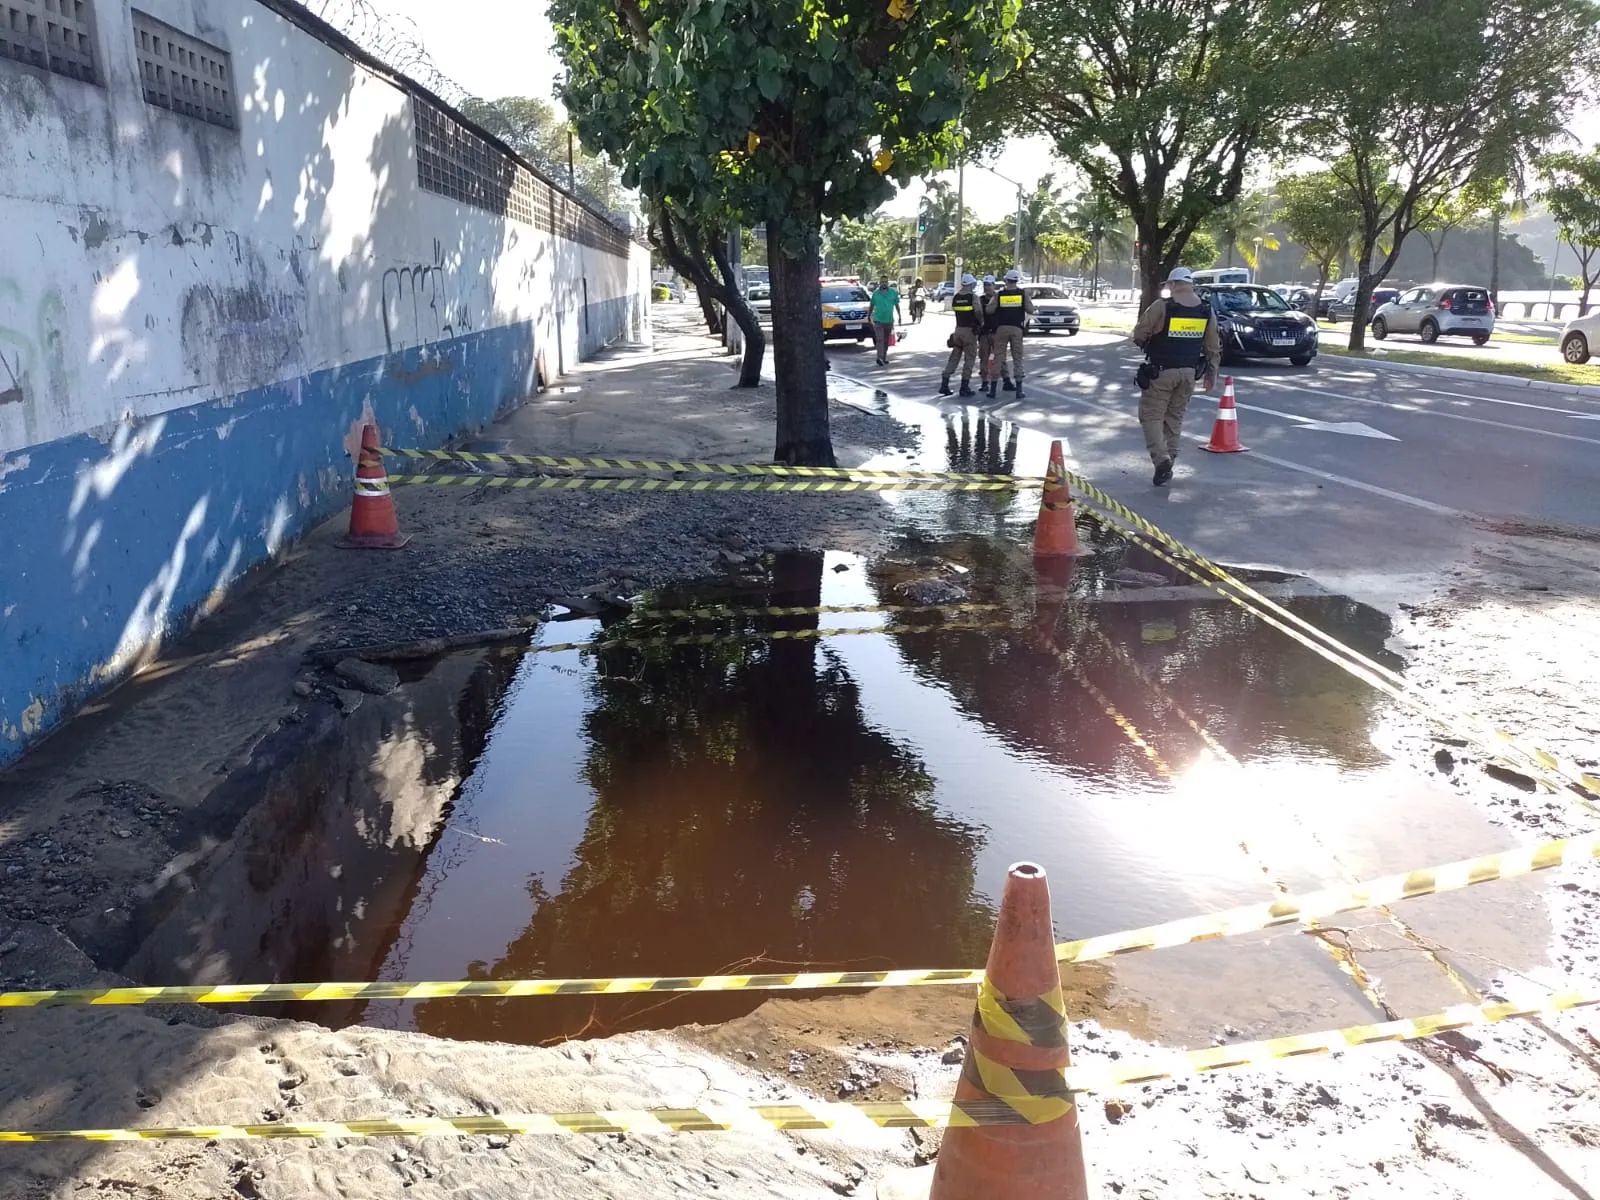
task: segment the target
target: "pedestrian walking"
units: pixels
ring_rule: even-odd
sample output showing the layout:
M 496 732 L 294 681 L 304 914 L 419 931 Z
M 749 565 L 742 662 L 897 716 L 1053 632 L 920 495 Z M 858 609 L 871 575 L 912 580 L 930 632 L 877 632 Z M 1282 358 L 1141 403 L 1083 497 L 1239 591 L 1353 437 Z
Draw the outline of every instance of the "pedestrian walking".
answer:
M 1154 301 L 1139 318 L 1131 338 L 1146 354 L 1137 378 L 1143 391 L 1138 412 L 1148 451 L 1155 467 L 1153 485 L 1162 486 L 1172 480 L 1184 416 L 1198 379 L 1203 379 L 1203 391 L 1210 392 L 1220 368 L 1221 350 L 1216 321 L 1209 304 L 1194 290 L 1192 272 L 1182 266 L 1173 268 L 1167 281 L 1171 297 Z
M 1015 392 L 1018 399 L 1023 398 L 1023 341 L 1027 321 L 1034 311 L 1032 301 L 1020 286 L 1020 270 L 1013 268 L 1006 272 L 1003 284 L 985 304 L 992 307 L 995 317 L 994 354 L 998 371 L 1003 378 L 1005 390 Z M 996 397 L 996 383 L 991 379 L 988 390 L 991 398 Z
M 871 298 L 871 316 L 878 366 L 888 366 L 888 352 L 896 321 L 900 316 L 900 293 L 889 282 L 887 277 L 880 277 Z
M 956 326 L 947 343 L 951 351 L 942 374 L 939 395 L 952 395 L 950 381 L 959 363 L 962 369 L 960 396 L 967 397 L 974 396 L 970 383 L 978 348 L 978 339 L 983 319 L 975 289 L 978 281 L 972 274 L 964 274 L 961 279 L 959 288 L 951 297 L 950 308 L 955 317 Z
M 994 344 L 997 325 L 997 314 L 991 311 L 990 303 L 997 291 L 994 274 L 986 274 L 983 278 L 983 290 L 979 302 L 980 320 L 978 330 L 978 354 L 980 370 L 980 391 L 993 396 L 992 385 L 998 378 L 994 357 Z

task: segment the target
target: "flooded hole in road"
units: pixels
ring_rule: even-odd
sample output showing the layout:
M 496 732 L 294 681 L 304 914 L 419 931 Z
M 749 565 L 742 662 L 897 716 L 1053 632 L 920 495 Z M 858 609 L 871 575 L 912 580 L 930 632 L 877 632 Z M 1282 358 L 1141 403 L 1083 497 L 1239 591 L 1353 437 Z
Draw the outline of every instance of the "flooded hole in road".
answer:
M 915 496 L 893 552 L 875 561 L 834 553 L 770 552 L 739 579 L 660 590 L 607 617 L 546 624 L 540 642 L 599 642 L 719 632 L 712 643 L 621 645 L 601 651 L 473 651 L 415 668 L 395 698 L 350 717 L 333 760 L 310 768 L 333 783 L 292 809 L 267 809 L 235 838 L 234 866 L 173 906 L 124 969 L 139 981 L 541 978 L 982 965 L 1006 865 L 1026 857 L 1049 870 L 1058 937 L 1090 936 L 1502 848 L 1508 843 L 1459 797 L 1374 747 L 1383 724 L 1399 719 L 1384 697 L 1340 668 L 1099 528 L 1093 556 L 1042 580 L 1010 529 L 1010 499 Z M 1077 967 L 1077 1012 L 1192 1045 L 1224 1027 L 1259 1035 L 1373 1020 L 1375 1015 L 1311 937 L 1284 929 Z M 733 993 L 281 1006 L 286 1017 L 524 1043 L 725 1020 L 753 1011 L 769 994 Z M 1547 931 L 1525 885 L 1500 885 L 1408 903 L 1403 914 L 1431 943 L 1464 949 L 1456 965 L 1467 977 L 1541 961 Z M 1340 920 L 1337 935 L 1378 955 L 1391 1002 L 1408 1014 L 1462 1001 L 1442 973 L 1370 912 Z M 1285 605 L 1356 649 L 1399 670 L 1382 613 L 1305 585 L 1278 583 Z M 941 590 L 982 611 L 725 616 L 695 621 L 649 617 L 649 610 L 902 605 Z M 866 635 L 766 638 L 761 631 L 810 633 L 872 625 L 932 627 Z

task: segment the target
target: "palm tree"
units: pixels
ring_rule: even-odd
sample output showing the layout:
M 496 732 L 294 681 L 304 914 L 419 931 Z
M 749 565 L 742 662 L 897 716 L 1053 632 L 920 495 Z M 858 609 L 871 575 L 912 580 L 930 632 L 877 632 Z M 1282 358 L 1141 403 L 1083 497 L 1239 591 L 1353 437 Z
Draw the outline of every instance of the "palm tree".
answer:
M 1068 230 L 1086 239 L 1091 245 L 1090 259 L 1083 264 L 1091 272 L 1091 299 L 1098 299 L 1098 285 L 1102 256 L 1120 262 L 1132 257 L 1133 241 L 1127 230 L 1127 215 L 1117 201 L 1105 192 L 1091 188 L 1081 191 L 1067 203 L 1065 213 Z
M 1228 266 L 1233 266 L 1236 249 L 1253 271 L 1259 268 L 1255 246 L 1258 238 L 1263 249 L 1277 251 L 1281 243 L 1270 231 L 1274 208 L 1273 196 L 1266 190 L 1255 190 L 1240 195 L 1233 201 L 1217 210 L 1207 225 L 1208 232 L 1214 235 L 1220 247 L 1226 246 Z
M 1021 209 L 1021 231 L 1020 246 L 1022 257 L 1032 263 L 1033 274 L 1038 275 L 1042 263 L 1043 251 L 1039 240 L 1042 235 L 1060 230 L 1062 226 L 1062 189 L 1055 185 L 1053 172 L 1041 177 L 1031 195 L 1025 195 Z M 1007 227 L 1015 239 L 1017 226 L 1017 215 L 1013 214 L 1008 220 Z
M 937 252 L 955 233 L 960 207 L 955 189 L 946 181 L 934 179 L 929 181 L 918 211 L 918 217 L 924 228 L 922 236 L 924 252 Z M 967 221 L 971 221 L 971 213 L 966 213 Z

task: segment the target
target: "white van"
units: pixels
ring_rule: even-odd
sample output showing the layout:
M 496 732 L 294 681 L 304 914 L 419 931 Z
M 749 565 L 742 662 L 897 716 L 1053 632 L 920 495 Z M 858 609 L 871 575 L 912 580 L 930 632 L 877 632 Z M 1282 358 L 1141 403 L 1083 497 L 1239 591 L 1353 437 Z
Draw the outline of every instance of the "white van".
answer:
M 1231 267 L 1199 270 L 1193 272 L 1193 281 L 1196 286 L 1219 284 L 1252 284 L 1252 273 L 1247 267 Z

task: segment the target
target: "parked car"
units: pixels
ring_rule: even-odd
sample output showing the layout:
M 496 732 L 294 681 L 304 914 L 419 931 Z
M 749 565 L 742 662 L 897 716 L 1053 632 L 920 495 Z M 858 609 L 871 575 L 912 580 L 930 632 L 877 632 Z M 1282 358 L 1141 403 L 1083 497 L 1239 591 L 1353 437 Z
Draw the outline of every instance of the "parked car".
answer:
M 1307 366 L 1318 353 L 1317 325 L 1309 315 L 1292 309 L 1285 299 L 1266 287 L 1252 285 L 1232 284 L 1201 287 L 1197 291 L 1210 305 L 1217 318 L 1224 363 L 1246 358 L 1287 358 L 1295 366 Z
M 1356 295 L 1352 293 L 1347 296 L 1333 301 L 1328 307 L 1326 316 L 1330 321 L 1336 322 L 1342 319 L 1354 321 Z M 1400 288 L 1379 288 L 1374 289 L 1368 311 L 1368 319 L 1369 323 L 1380 307 L 1398 299 L 1401 294 Z
M 952 281 L 947 280 L 938 284 L 932 289 L 931 298 L 936 302 L 948 301 L 954 295 L 956 288 Z
M 1080 327 L 1080 316 L 1077 308 L 1063 289 L 1051 284 L 1023 284 L 1022 289 L 1032 302 L 1034 313 L 1024 332 L 1043 332 L 1048 334 L 1059 328 L 1065 329 L 1069 336 L 1077 334 Z
M 771 316 L 771 306 L 770 283 L 765 280 L 756 280 L 748 283 L 746 297 L 753 311 L 759 316 Z
M 1442 336 L 1468 336 L 1479 346 L 1488 342 L 1495 326 L 1495 309 L 1486 288 L 1466 285 L 1435 284 L 1409 290 L 1377 311 L 1371 320 L 1374 338 L 1383 339 L 1390 333 L 1416 333 L 1423 342 L 1432 343 Z
M 873 336 L 869 319 L 871 297 L 867 291 L 859 286 L 848 284 L 825 284 L 821 289 L 823 339 L 844 339 L 853 338 L 859 342 Z
M 1570 364 L 1582 364 L 1588 362 L 1595 346 L 1600 343 L 1600 308 L 1586 315 L 1577 317 L 1569 321 L 1562 331 L 1560 346 L 1563 359 Z

